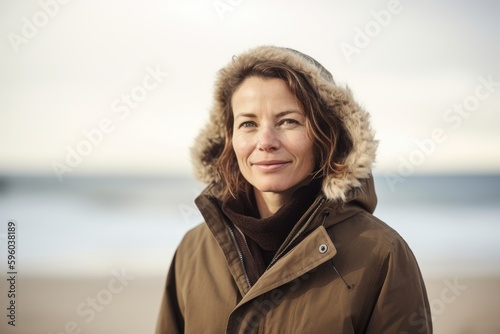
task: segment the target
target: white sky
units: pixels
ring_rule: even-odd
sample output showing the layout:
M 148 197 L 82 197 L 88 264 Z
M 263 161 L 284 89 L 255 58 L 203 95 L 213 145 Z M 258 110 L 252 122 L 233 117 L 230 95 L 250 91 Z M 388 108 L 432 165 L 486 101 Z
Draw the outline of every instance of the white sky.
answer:
M 372 1 L 357 5 L 354 1 L 208 0 L 183 1 L 133 0 L 118 1 L 76 0 L 54 6 L 55 0 L 27 1 L 3 1 L 0 5 L 0 145 L 0 174 L 27 173 L 54 175 L 51 164 L 55 161 L 65 165 L 69 147 L 76 150 L 86 139 L 81 131 L 95 129 L 107 118 L 114 128 L 72 169 L 72 174 L 151 174 L 190 173 L 189 149 L 196 134 L 208 116 L 216 71 L 230 60 L 231 56 L 256 45 L 271 44 L 293 48 L 313 56 L 332 72 L 337 82 L 349 85 L 357 98 L 372 115 L 374 128 L 381 143 L 375 171 L 397 171 L 403 159 L 425 157 L 413 165 L 415 172 L 500 172 L 500 166 L 500 84 L 492 87 L 491 91 L 467 117 L 446 112 L 456 104 L 471 101 L 481 78 L 500 82 L 499 2 L 491 1 L 399 1 L 399 9 L 384 26 L 376 22 L 373 13 L 388 9 L 390 1 Z M 155 86 L 129 115 L 114 112 L 113 105 L 123 108 L 122 94 L 139 93 L 148 68 L 168 72 L 159 84 L 147 82 Z M 353 46 L 357 30 L 376 26 L 368 44 L 347 60 L 341 49 L 342 42 Z M 418 153 L 417 142 L 428 141 L 433 131 L 439 128 L 447 139 L 430 150 L 430 154 Z M 32 34 L 16 47 L 10 40 L 14 35 L 22 37 Z M 225 4 L 231 9 L 219 14 L 213 4 Z M 37 33 L 27 27 L 26 20 L 39 25 Z M 47 4 L 52 16 L 43 13 L 41 4 Z

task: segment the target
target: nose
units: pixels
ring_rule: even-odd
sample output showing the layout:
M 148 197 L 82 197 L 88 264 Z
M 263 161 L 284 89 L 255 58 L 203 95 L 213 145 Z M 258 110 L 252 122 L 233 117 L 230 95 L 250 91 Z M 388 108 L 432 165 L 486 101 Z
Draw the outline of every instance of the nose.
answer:
M 259 130 L 258 141 L 257 146 L 259 150 L 264 151 L 272 151 L 277 150 L 280 146 L 280 142 L 279 135 L 277 132 L 277 130 L 270 126 L 265 127 L 261 127 Z

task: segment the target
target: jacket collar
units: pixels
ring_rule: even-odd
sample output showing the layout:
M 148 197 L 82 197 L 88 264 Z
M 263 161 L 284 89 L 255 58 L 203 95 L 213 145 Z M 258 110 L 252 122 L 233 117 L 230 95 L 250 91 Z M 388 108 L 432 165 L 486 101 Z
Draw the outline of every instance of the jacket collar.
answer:
M 282 269 L 286 253 L 286 263 L 288 267 L 293 265 L 297 268 L 302 268 L 298 273 L 308 268 L 313 264 L 318 265 L 334 257 L 336 253 L 335 248 L 326 231 L 335 225 L 362 211 L 368 211 L 372 213 L 376 204 L 376 198 L 373 185 L 373 178 L 369 177 L 359 188 L 349 191 L 347 203 L 340 200 L 331 200 L 323 193 L 319 194 L 304 216 L 306 220 L 297 224 L 277 252 L 275 258 L 266 272 L 259 280 L 267 283 L 257 283 L 252 287 L 252 291 L 263 291 L 279 283 L 274 280 L 281 274 L 278 270 Z M 235 241 L 225 221 L 225 217 L 215 196 L 211 191 L 211 186 L 208 186 L 195 201 L 207 224 L 225 256 L 230 271 L 243 297 L 250 291 L 250 285 L 242 262 L 241 255 L 235 247 Z M 326 244 L 330 252 L 326 256 L 322 252 L 319 256 L 316 252 L 322 244 Z M 301 275 L 293 274 L 286 279 L 290 281 Z M 314 260 L 310 263 L 304 262 L 303 255 L 307 254 L 307 259 Z

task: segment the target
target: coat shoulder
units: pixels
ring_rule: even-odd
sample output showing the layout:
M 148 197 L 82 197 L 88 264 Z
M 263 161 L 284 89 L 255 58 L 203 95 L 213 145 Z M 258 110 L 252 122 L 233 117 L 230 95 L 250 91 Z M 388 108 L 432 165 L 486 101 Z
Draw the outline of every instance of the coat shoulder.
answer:
M 338 252 L 337 259 L 339 265 L 343 264 L 349 266 L 357 263 L 358 266 L 375 270 L 381 270 L 387 263 L 387 261 L 397 261 L 402 265 L 406 267 L 418 267 L 416 260 L 409 246 L 402 236 L 394 229 L 382 220 L 363 210 L 353 216 L 330 227 L 328 232 Z
M 207 248 L 213 248 L 217 244 L 211 232 L 206 223 L 202 222 L 186 232 L 179 245 L 177 252 L 178 256 L 185 257 L 191 257 L 199 253 L 207 250 Z
M 186 243 L 199 242 L 206 239 L 207 237 L 211 237 L 212 235 L 206 223 L 204 222 L 195 226 L 186 232 L 183 238 L 182 239 L 181 244 Z
M 227 266 L 224 253 L 222 249 L 223 246 L 215 238 L 213 233 L 206 223 L 202 223 L 187 231 L 177 249 L 177 262 L 180 269 L 192 273 L 195 267 L 199 270 L 209 270 L 210 267 L 222 270 Z
M 393 228 L 385 222 L 366 211 L 361 210 L 354 215 L 330 227 L 328 231 L 332 237 L 337 239 L 342 237 L 349 238 L 354 240 L 359 238 L 365 241 L 371 240 L 380 244 L 406 243 L 402 236 Z

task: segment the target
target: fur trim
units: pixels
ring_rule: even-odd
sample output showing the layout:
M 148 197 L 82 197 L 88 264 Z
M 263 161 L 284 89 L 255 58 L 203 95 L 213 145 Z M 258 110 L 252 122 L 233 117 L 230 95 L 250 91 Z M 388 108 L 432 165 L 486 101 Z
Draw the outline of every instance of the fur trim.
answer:
M 224 104 L 223 93 L 226 86 L 226 82 L 243 68 L 260 60 L 265 59 L 287 63 L 294 68 L 309 75 L 311 82 L 329 109 L 336 113 L 346 129 L 350 134 L 353 144 L 352 150 L 348 154 L 345 161 L 347 169 L 343 178 L 326 177 L 323 183 L 323 192 L 329 199 L 346 201 L 348 192 L 354 188 L 361 187 L 362 180 L 370 177 L 372 165 L 375 159 L 377 144 L 369 120 L 369 115 L 361 106 L 356 103 L 350 90 L 335 84 L 330 73 L 314 59 L 295 50 L 271 46 L 262 46 L 250 50 L 240 55 L 219 72 L 215 85 L 214 104 L 210 113 L 210 119 L 197 137 L 191 151 L 195 177 L 202 182 L 209 184 L 220 180 L 213 166 L 224 146 L 225 140 L 223 132 L 222 114 Z

